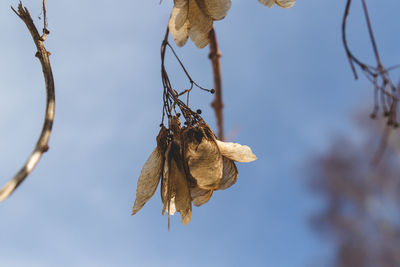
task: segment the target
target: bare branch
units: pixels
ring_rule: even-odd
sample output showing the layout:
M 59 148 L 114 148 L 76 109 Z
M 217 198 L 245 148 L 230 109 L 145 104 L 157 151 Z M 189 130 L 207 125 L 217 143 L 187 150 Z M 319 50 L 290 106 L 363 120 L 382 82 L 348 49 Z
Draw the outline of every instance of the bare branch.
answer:
M 347 0 L 342 23 L 342 39 L 345 50 L 355 78 L 358 79 L 356 68 L 357 65 L 362 70 L 366 77 L 372 84 L 374 88 L 374 107 L 370 117 L 374 119 L 377 117 L 379 111 L 382 110 L 382 115 L 387 118 L 387 125 L 390 126 L 386 129 L 379 149 L 373 160 L 374 164 L 377 164 L 384 152 L 389 134 L 390 128 L 395 128 L 399 127 L 399 123 L 397 114 L 398 110 L 398 105 L 400 98 L 399 94 L 400 86 L 393 83 L 389 72 L 398 66 L 394 66 L 389 68 L 385 68 L 380 57 L 373 31 L 370 17 L 368 11 L 367 5 L 365 0 L 361 0 L 371 44 L 376 61 L 376 66 L 372 66 L 365 63 L 358 59 L 351 51 L 347 42 L 347 35 L 346 31 L 347 23 L 347 19 L 349 15 L 352 0 Z
M 212 63 L 213 74 L 214 80 L 215 98 L 211 105 L 215 110 L 218 128 L 218 136 L 220 140 L 224 140 L 223 117 L 223 107 L 224 107 L 222 99 L 222 88 L 221 75 L 220 60 L 221 54 L 219 50 L 216 36 L 214 28 L 210 32 L 210 52 L 209 57 Z
M 24 165 L 20 170 L 0 191 L 0 202 L 4 200 L 12 194 L 15 190 L 33 170 L 39 161 L 43 153 L 48 151 L 49 147 L 48 144 L 54 119 L 55 105 L 55 93 L 53 76 L 49 59 L 50 54 L 45 48 L 43 44 L 47 34 L 48 34 L 46 18 L 45 0 L 43 0 L 43 9 L 45 18 L 44 23 L 43 35 L 41 36 L 35 26 L 27 8 L 23 7 L 21 2 L 19 3 L 17 12 L 13 7 L 12 9 L 26 25 L 30 33 L 37 48 L 36 56 L 41 62 L 46 88 L 46 93 L 47 97 L 46 102 L 46 107 L 45 118 L 41 134 L 34 150 Z

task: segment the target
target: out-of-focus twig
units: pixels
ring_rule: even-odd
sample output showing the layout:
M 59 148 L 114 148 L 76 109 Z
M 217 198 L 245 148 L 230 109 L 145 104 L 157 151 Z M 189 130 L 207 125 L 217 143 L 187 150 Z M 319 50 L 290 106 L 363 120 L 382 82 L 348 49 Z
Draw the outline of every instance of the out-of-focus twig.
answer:
M 220 140 L 224 140 L 223 115 L 223 107 L 224 107 L 222 99 L 222 88 L 221 75 L 220 60 L 221 54 L 219 50 L 216 36 L 214 28 L 210 33 L 210 52 L 209 57 L 212 63 L 213 74 L 214 80 L 215 98 L 211 105 L 214 108 L 216 116 L 218 129 L 218 137 Z
M 388 143 L 390 137 L 391 129 L 387 124 L 386 127 L 385 126 L 384 131 L 381 137 L 380 143 L 378 149 L 375 153 L 373 158 L 371 162 L 371 166 L 374 168 L 376 168 L 380 162 L 387 147 Z
M 48 144 L 54 119 L 55 105 L 55 98 L 54 81 L 49 58 L 50 53 L 46 49 L 43 44 L 49 31 L 47 29 L 47 25 L 45 4 L 45 0 L 43 0 L 44 24 L 43 35 L 41 36 L 34 24 L 30 14 L 27 8 L 23 7 L 21 2 L 19 3 L 17 12 L 13 7 L 12 9 L 26 25 L 32 37 L 37 49 L 36 57 L 40 60 L 42 67 L 46 88 L 46 93 L 47 97 L 46 102 L 46 107 L 45 118 L 41 134 L 34 150 L 24 165 L 20 170 L 0 191 L 0 201 L 4 200 L 13 193 L 15 189 L 19 186 L 32 171 L 39 161 L 44 152 L 48 151 L 49 147 Z
M 362 4 L 363 12 L 365 16 L 368 31 L 376 62 L 376 66 L 372 66 L 363 62 L 356 57 L 351 51 L 348 44 L 346 28 L 352 0 L 347 0 L 342 23 L 342 39 L 345 50 L 355 78 L 358 79 L 356 68 L 356 65 L 362 70 L 368 80 L 373 84 L 374 90 L 374 107 L 370 118 L 376 118 L 380 109 L 382 109 L 382 113 L 384 117 L 387 117 L 387 125 L 393 128 L 397 128 L 399 125 L 397 113 L 398 112 L 399 92 L 400 87 L 394 85 L 390 76 L 389 72 L 398 66 L 387 68 L 383 66 L 382 62 L 372 28 L 371 20 L 369 16 L 366 0 L 361 0 Z M 377 163 L 384 152 L 387 141 L 388 140 L 382 140 L 379 150 L 373 161 Z M 387 128 L 383 137 L 384 139 L 388 137 L 389 135 L 390 128 Z

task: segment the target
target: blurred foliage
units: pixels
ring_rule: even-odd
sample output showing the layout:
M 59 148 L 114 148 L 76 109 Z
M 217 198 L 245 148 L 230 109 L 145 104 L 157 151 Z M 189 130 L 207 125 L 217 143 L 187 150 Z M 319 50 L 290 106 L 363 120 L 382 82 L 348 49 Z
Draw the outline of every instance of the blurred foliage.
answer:
M 311 159 L 309 167 L 309 184 L 312 190 L 322 198 L 325 203 L 324 208 L 312 216 L 311 222 L 317 232 L 323 237 L 332 242 L 334 249 L 334 259 L 330 266 L 351 267 L 368 267 L 372 266 L 387 267 L 400 266 L 400 144 L 398 144 L 399 136 L 393 131 L 386 141 L 387 145 L 379 164 L 375 166 L 371 164 L 373 155 L 376 154 L 383 142 L 376 138 L 382 136 L 383 120 L 373 123 L 369 120 L 359 122 L 359 133 L 354 136 L 341 136 L 336 138 L 329 149 Z

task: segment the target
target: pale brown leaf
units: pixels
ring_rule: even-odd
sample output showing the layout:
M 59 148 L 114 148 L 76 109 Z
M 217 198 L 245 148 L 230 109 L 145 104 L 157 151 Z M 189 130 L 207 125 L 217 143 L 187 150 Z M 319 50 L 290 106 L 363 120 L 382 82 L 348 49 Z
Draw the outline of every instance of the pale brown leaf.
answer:
M 234 162 L 231 160 L 225 157 L 223 157 L 223 176 L 218 188 L 219 189 L 223 190 L 228 188 L 232 186 L 235 182 L 236 183 L 238 176 L 238 171 Z
M 162 213 L 163 215 L 166 210 L 168 214 L 172 215 L 174 214 L 176 210 L 175 205 L 175 194 L 173 185 L 171 180 L 170 179 L 170 172 L 171 158 L 170 153 L 172 145 L 171 143 L 170 143 L 165 153 L 165 160 L 162 173 L 161 190 L 161 197 L 163 204 L 163 208 Z
M 197 186 L 189 188 L 190 190 L 190 194 L 192 199 L 192 203 L 196 206 L 200 206 L 208 202 L 211 197 L 213 193 L 213 190 L 208 190 L 202 189 Z
M 184 142 L 184 155 L 190 174 L 197 183 L 198 186 L 203 189 L 213 189 L 217 188 L 219 183 L 222 178 L 222 170 L 223 166 L 222 162 L 222 158 L 217 145 L 214 140 L 210 140 L 204 137 L 204 135 L 200 129 L 193 128 L 185 130 L 183 134 Z
M 297 0 L 257 0 L 261 3 L 269 7 L 272 7 L 275 3 L 279 6 L 283 8 L 289 8 L 293 7 L 296 1 Z
M 191 219 L 191 199 L 187 182 L 185 174 L 183 168 L 183 162 L 179 162 L 172 158 L 169 173 L 169 178 L 173 180 L 174 185 L 175 197 L 174 202 L 176 210 L 181 214 L 181 220 L 184 225 L 188 224 Z
M 253 161 L 257 159 L 256 155 L 252 152 L 251 148 L 245 145 L 241 145 L 237 143 L 225 142 L 221 142 L 223 141 L 216 140 L 216 142 L 220 151 L 222 155 L 232 160 L 239 162 L 249 162 Z
M 174 7 L 172 11 L 168 26 L 170 32 L 174 39 L 175 43 L 179 46 L 183 46 L 186 42 L 189 36 L 189 30 L 190 24 L 188 19 L 187 18 L 187 7 L 180 8 L 176 8 Z
M 271 6 L 272 8 L 275 2 L 275 0 L 258 0 L 260 3 L 271 8 Z
M 231 6 L 231 0 L 201 0 L 199 1 L 204 1 L 205 7 L 207 11 L 208 14 L 215 20 L 219 20 L 223 19 L 226 15 Z
M 180 8 L 188 4 L 188 0 L 174 0 L 174 7 Z
M 276 4 L 281 7 L 284 8 L 290 8 L 294 6 L 296 1 L 297 0 L 276 0 Z
M 189 5 L 188 18 L 190 23 L 189 34 L 190 38 L 195 44 L 198 48 L 202 48 L 206 46 L 209 42 L 209 33 L 213 26 L 213 22 L 212 18 L 202 11 L 195 0 L 189 0 Z
M 156 190 L 160 179 L 162 164 L 162 157 L 157 147 L 156 147 L 151 154 L 143 166 L 138 180 L 136 194 L 136 199 L 134 205 L 132 209 L 132 215 L 136 214 L 153 195 Z

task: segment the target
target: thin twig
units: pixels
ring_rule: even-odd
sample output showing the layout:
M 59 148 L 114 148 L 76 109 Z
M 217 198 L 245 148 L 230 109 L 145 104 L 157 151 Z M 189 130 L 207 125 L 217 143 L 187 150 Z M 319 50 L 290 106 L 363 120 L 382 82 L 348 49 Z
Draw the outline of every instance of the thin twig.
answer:
M 204 120 L 200 117 L 201 110 L 195 112 L 189 108 L 189 96 L 190 92 L 195 86 L 200 89 L 207 92 L 214 93 L 215 89 L 207 89 L 202 87 L 195 82 L 192 78 L 175 51 L 172 46 L 168 42 L 169 30 L 167 27 L 166 33 L 162 42 L 161 49 L 161 74 L 163 86 L 164 87 L 163 98 L 164 105 L 163 106 L 163 113 L 161 125 L 162 125 L 166 114 L 169 120 L 172 118 L 172 113 L 173 109 L 176 114 L 178 114 L 176 111 L 176 106 L 179 108 L 185 118 L 186 125 L 192 125 L 198 123 L 205 124 Z M 180 65 L 190 83 L 189 89 L 186 89 L 179 92 L 172 87 L 165 65 L 165 56 L 167 47 L 170 49 Z M 179 97 L 187 93 L 187 103 L 185 104 Z
M 396 65 L 387 69 L 383 65 L 379 53 L 373 31 L 371 20 L 369 16 L 366 0 L 361 0 L 370 39 L 376 61 L 376 67 L 367 64 L 355 57 L 348 46 L 346 33 L 347 19 L 349 15 L 351 3 L 352 0 L 347 0 L 342 25 L 342 39 L 345 50 L 353 72 L 356 79 L 358 79 L 358 77 L 355 66 L 359 66 L 364 73 L 366 77 L 374 86 L 374 107 L 370 118 L 376 118 L 379 111 L 381 108 L 383 116 L 387 118 L 387 125 L 391 127 L 386 127 L 385 133 L 382 137 L 380 146 L 374 158 L 373 163 L 376 165 L 380 160 L 385 150 L 389 134 L 390 128 L 399 128 L 399 123 L 397 113 L 398 112 L 399 94 L 400 85 L 395 86 L 388 72 L 398 67 Z
M 377 61 L 378 68 L 379 70 L 381 66 L 382 68 L 382 65 L 378 50 L 375 38 L 373 32 L 367 6 L 365 0 L 362 0 L 363 8 L 365 16 L 369 34 L 373 48 L 375 56 Z
M 27 8 L 23 7 L 21 1 L 18 6 L 18 12 L 13 7 L 12 9 L 26 25 L 30 33 L 37 48 L 36 56 L 41 62 L 46 88 L 46 107 L 45 118 L 41 134 L 34 150 L 24 165 L 20 170 L 0 191 L 0 202 L 4 200 L 14 192 L 15 190 L 33 170 L 39 161 L 43 153 L 48 151 L 49 147 L 48 144 L 54 119 L 55 105 L 55 95 L 53 75 L 49 59 L 50 54 L 45 48 L 43 44 L 44 40 L 35 26 Z M 45 4 L 45 0 L 43 0 L 43 7 L 44 15 L 46 18 Z M 44 35 L 48 34 L 46 27 L 46 19 L 45 17 Z
M 384 129 L 384 131 L 381 137 L 380 143 L 378 149 L 375 153 L 373 158 L 371 162 L 371 166 L 374 168 L 376 168 L 380 162 L 387 147 L 388 142 L 390 137 L 391 129 L 389 125 L 386 125 Z
M 348 46 L 347 41 L 346 32 L 347 20 L 349 13 L 351 2 L 351 0 L 348 0 L 346 4 L 345 10 L 343 18 L 342 27 L 342 39 L 345 50 L 353 73 L 356 80 L 358 79 L 358 75 L 354 65 L 353 60 L 359 62 L 359 65 L 361 65 L 361 61 L 360 63 L 352 54 Z
M 221 75 L 220 60 L 221 54 L 219 50 L 216 36 L 214 28 L 210 32 L 210 52 L 209 57 L 212 63 L 213 74 L 214 80 L 215 98 L 211 105 L 214 108 L 217 120 L 218 130 L 218 137 L 220 140 L 224 140 L 223 115 L 223 107 L 224 107 L 222 99 L 222 88 Z

